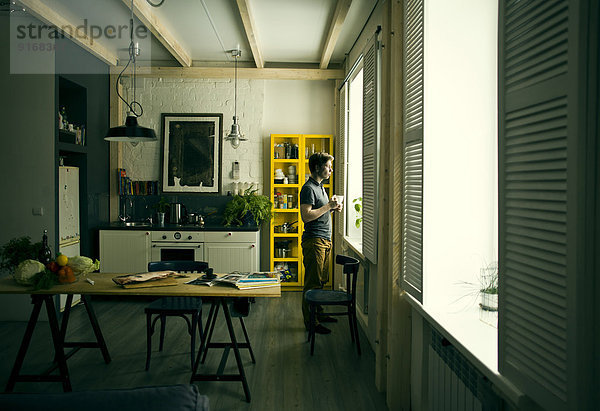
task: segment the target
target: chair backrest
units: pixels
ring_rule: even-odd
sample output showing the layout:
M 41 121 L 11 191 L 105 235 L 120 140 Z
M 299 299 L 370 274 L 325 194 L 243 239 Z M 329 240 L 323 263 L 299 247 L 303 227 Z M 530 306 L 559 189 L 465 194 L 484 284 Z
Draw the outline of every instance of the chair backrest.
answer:
M 346 280 L 346 289 L 352 296 L 354 302 L 356 298 L 356 287 L 358 274 L 358 270 L 360 263 L 358 259 L 351 257 L 337 254 L 336 259 L 336 264 L 343 265 L 343 273 L 347 275 Z
M 169 261 L 148 262 L 148 272 L 158 271 L 162 271 L 169 270 L 179 272 L 198 272 L 196 273 L 204 272 L 209 266 L 207 262 L 198 261 L 179 260 Z

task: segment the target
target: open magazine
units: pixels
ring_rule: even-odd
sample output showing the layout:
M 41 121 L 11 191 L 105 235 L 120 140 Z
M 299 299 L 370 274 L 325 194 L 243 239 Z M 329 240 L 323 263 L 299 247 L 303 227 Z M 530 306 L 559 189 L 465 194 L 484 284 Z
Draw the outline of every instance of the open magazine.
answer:
M 274 286 L 280 283 L 280 272 L 233 272 L 228 274 L 211 279 L 201 276 L 194 280 L 187 282 L 187 284 L 212 286 L 215 285 L 227 285 L 236 287 L 239 289 L 245 289 L 263 287 Z

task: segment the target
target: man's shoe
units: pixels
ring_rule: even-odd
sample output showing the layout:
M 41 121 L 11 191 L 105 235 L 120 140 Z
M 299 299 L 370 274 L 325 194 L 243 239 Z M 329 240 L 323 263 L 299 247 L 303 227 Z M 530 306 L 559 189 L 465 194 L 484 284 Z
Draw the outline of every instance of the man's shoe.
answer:
M 336 318 L 329 316 L 319 316 L 318 319 L 319 322 L 326 323 L 336 323 L 338 320 Z
M 331 332 L 332 331 L 321 324 L 317 324 L 315 328 L 315 333 L 322 334 L 330 334 Z

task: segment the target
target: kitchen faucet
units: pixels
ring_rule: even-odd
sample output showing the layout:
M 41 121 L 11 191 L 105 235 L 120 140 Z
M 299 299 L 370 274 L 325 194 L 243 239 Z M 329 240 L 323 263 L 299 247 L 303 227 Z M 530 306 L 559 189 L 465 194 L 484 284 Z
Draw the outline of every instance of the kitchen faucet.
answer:
M 127 212 L 127 206 L 129 203 L 129 209 L 132 210 L 133 208 L 133 203 L 131 198 L 123 198 L 123 214 L 119 215 L 118 219 L 122 222 L 126 222 L 128 221 L 132 218 L 131 217 Z

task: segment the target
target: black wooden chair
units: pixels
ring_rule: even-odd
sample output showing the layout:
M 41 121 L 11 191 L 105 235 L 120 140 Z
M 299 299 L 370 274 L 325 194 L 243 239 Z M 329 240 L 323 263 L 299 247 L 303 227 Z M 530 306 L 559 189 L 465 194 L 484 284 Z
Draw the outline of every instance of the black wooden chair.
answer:
M 343 265 L 343 273 L 347 274 L 346 283 L 346 291 L 328 290 L 316 289 L 308 290 L 305 294 L 305 299 L 309 305 L 310 311 L 310 317 L 309 340 L 311 344 L 311 356 L 314 352 L 315 332 L 317 309 L 318 306 L 345 306 L 347 311 L 329 312 L 322 312 L 318 314 L 332 316 L 347 315 L 349 319 L 349 323 L 352 342 L 356 342 L 358 354 L 361 354 L 356 313 L 356 288 L 359 264 L 359 260 L 348 256 L 340 255 L 336 255 L 336 264 Z
M 166 321 L 166 316 L 178 316 L 184 318 L 187 324 L 191 339 L 191 367 L 194 368 L 195 361 L 196 329 L 198 329 L 201 343 L 204 339 L 201 316 L 202 312 L 202 299 L 199 297 L 164 297 L 154 301 L 150 305 L 145 308 L 147 327 L 147 346 L 146 369 L 147 371 L 150 365 L 152 336 L 154 333 L 156 322 L 160 319 L 161 323 L 160 336 L 159 351 L 163 351 Z M 196 261 L 162 261 L 148 263 L 148 271 L 159 271 L 170 270 L 178 272 L 195 272 L 199 273 L 205 271 L 208 267 L 208 263 Z M 191 320 L 186 316 L 191 314 Z M 156 315 L 153 320 L 152 315 Z

